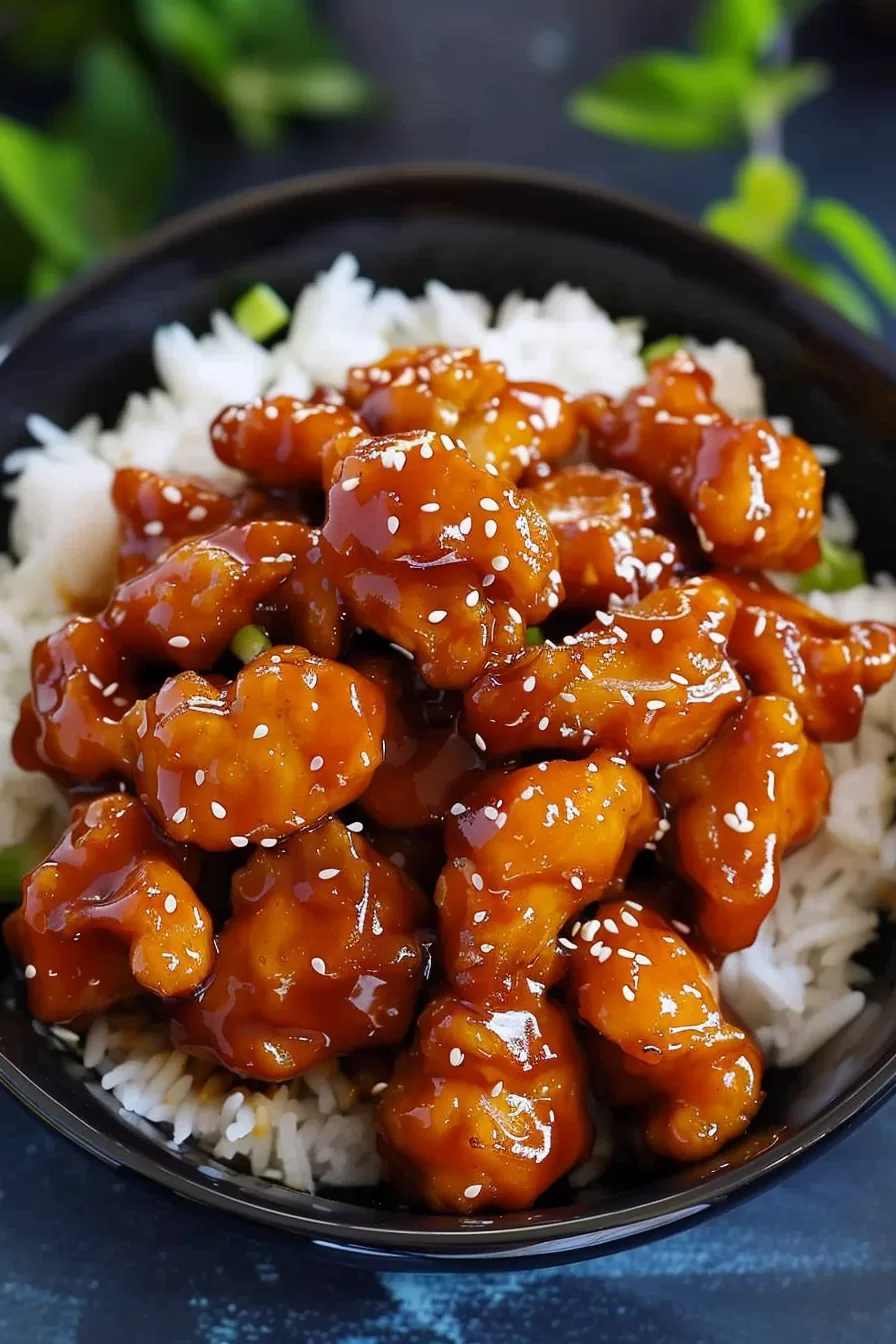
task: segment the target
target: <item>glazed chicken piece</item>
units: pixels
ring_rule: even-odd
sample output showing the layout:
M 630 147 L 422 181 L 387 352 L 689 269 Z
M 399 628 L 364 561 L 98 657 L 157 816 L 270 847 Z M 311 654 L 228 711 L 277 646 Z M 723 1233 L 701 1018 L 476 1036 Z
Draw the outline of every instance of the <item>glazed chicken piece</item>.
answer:
M 808 444 L 793 435 L 779 434 L 767 420 L 734 421 L 712 401 L 712 379 L 681 349 L 672 356 L 651 366 L 646 384 L 630 393 L 621 404 L 599 395 L 583 399 L 579 406 L 597 460 L 629 471 L 653 485 L 667 488 L 689 512 L 705 550 L 717 565 L 755 569 L 801 570 L 815 564 L 819 555 L 817 539 L 822 520 L 823 472 Z
M 672 810 L 671 827 L 663 844 L 666 856 L 696 890 L 699 932 L 716 951 L 726 954 L 753 944 L 761 922 L 777 899 L 782 856 L 812 838 L 827 811 L 830 783 L 821 748 L 806 737 L 799 713 L 790 701 L 780 696 L 756 696 L 725 724 L 717 736 L 698 754 L 662 771 L 659 786 L 661 797 Z
M 185 875 L 192 870 L 186 851 L 159 836 L 139 802 L 118 792 L 74 807 L 70 825 L 49 855 L 23 881 L 23 904 L 4 923 L 4 937 L 24 966 L 31 1012 L 42 1021 L 61 1022 L 102 1010 L 142 989 L 167 998 L 192 993 L 210 972 L 214 956 L 212 922 Z
M 226 407 L 213 422 L 210 431 L 212 448 L 221 462 L 245 472 L 254 480 L 266 487 L 289 488 L 321 485 L 323 477 L 324 450 L 334 437 L 347 432 L 359 436 L 368 433 L 358 418 L 347 406 L 326 399 L 303 401 L 291 396 L 283 395 L 238 406 Z
M 448 434 L 461 443 L 477 466 L 495 470 L 508 480 L 516 481 L 531 464 L 566 457 L 575 446 L 580 428 L 572 399 L 552 384 L 508 381 L 502 363 L 483 360 L 477 349 L 435 346 L 394 350 L 373 366 L 350 369 L 346 394 L 349 404 L 358 408 L 364 421 L 378 437 L 427 430 Z
M 323 530 L 323 557 L 355 619 L 413 654 L 424 680 L 439 688 L 464 688 L 489 666 L 520 652 L 525 647 L 526 624 L 539 621 L 558 605 L 562 594 L 554 536 L 533 502 L 476 467 L 464 451 L 445 435 L 421 433 L 366 440 L 339 467 L 328 495 L 328 514 Z
M 269 847 L 292 832 L 311 825 L 360 797 L 381 760 L 385 710 L 381 692 L 363 677 L 346 666 L 315 657 L 300 647 L 278 646 L 254 659 L 229 683 L 187 671 L 167 680 L 155 695 L 137 703 L 127 716 L 126 732 L 138 794 L 169 836 L 214 851 L 245 847 L 254 842 Z
M 467 1214 L 482 1208 L 525 1209 L 588 1154 L 591 1138 L 585 1063 L 565 1012 L 549 1000 L 523 987 L 491 1005 L 467 1003 L 463 998 L 447 992 L 432 1002 L 420 1017 L 414 1046 L 400 1057 L 378 1108 L 380 1148 L 388 1173 L 403 1196 L 438 1212 Z
M 176 1045 L 211 1056 L 240 1074 L 274 1081 L 292 1078 L 324 1060 L 369 1046 L 398 1044 L 410 1028 L 423 973 L 423 954 L 419 933 L 425 913 L 425 899 L 413 882 L 337 821 L 332 819 L 313 831 L 297 835 L 272 851 L 258 850 L 232 881 L 232 915 L 219 934 L 217 963 L 208 984 L 177 1013 L 171 1029 Z
M 599 906 L 591 919 L 582 924 L 571 959 L 571 989 L 580 1017 L 600 1034 L 592 1043 L 595 1091 L 614 1105 L 636 1108 L 641 1114 L 646 1146 L 655 1153 L 684 1162 L 704 1159 L 747 1130 L 761 1103 L 762 1058 L 758 1048 L 740 1028 L 726 1020 L 718 1002 L 712 969 L 706 957 L 682 937 L 676 925 L 637 901 L 621 900 Z
M 228 495 L 200 480 L 185 476 L 162 475 L 146 468 L 122 468 L 116 472 L 112 488 L 112 501 L 119 515 L 120 541 L 117 568 L 118 582 L 129 579 L 145 570 L 172 546 L 190 538 L 206 534 L 230 524 L 259 514 L 264 508 L 264 496 L 258 491 L 245 491 L 236 495 Z
M 597 744 L 628 752 L 636 765 L 650 765 L 677 760 L 699 749 L 713 736 L 727 716 L 748 698 L 743 683 L 726 655 L 725 643 L 735 617 L 735 603 L 725 586 L 706 576 L 651 595 L 630 609 L 604 612 L 572 640 L 560 646 L 546 641 L 513 663 L 487 673 L 465 696 L 465 721 L 483 750 L 503 756 L 528 750 L 579 752 Z
M 149 568 L 117 586 L 100 620 L 123 650 L 150 660 L 172 662 L 183 669 L 210 669 L 226 650 L 236 630 L 251 622 L 256 605 L 292 572 L 295 556 L 279 544 L 298 525 L 262 519 L 227 527 L 202 538 L 186 541 L 169 550 Z
M 348 636 L 350 624 L 345 604 L 323 560 L 320 531 L 299 522 L 278 524 L 278 542 L 293 559 L 292 567 L 286 578 L 259 604 L 255 614 L 256 620 L 273 635 L 275 643 L 298 643 L 320 657 L 339 659 Z
M 580 609 L 606 606 L 613 597 L 626 601 L 637 600 L 672 583 L 682 569 L 682 556 L 677 543 L 667 534 L 674 522 L 669 508 L 658 504 L 652 487 L 621 471 L 582 464 L 561 468 L 544 479 L 529 492 L 554 531 L 559 545 L 559 567 L 565 591 L 565 606 Z
M 896 672 L 896 628 L 879 622 L 858 622 L 847 625 L 812 608 L 763 577 L 728 573 L 718 575 L 735 595 L 739 609 L 729 641 L 731 655 L 756 692 L 785 695 L 794 702 L 803 719 L 807 733 L 818 741 L 837 742 L 851 740 L 859 729 L 866 696 L 880 689 Z
M 128 772 L 120 722 L 123 713 L 137 698 L 129 667 L 109 634 L 94 618 L 76 617 L 35 645 L 31 661 L 31 694 L 23 702 L 19 725 L 13 739 L 13 755 L 21 768 L 56 772 L 90 781 Z
M 398 655 L 358 655 L 352 662 L 359 672 L 381 689 L 386 706 L 384 759 L 359 802 L 362 809 L 378 823 L 396 829 L 414 829 L 442 823 L 450 808 L 478 779 L 486 762 L 460 733 L 458 723 L 462 702 L 458 693 L 433 690 L 421 680 L 410 663 Z
M 609 884 L 625 875 L 636 853 L 657 833 L 658 812 L 645 779 L 636 769 L 603 750 L 584 760 L 541 763 L 483 783 L 454 811 L 443 832 L 447 862 L 434 893 L 440 916 L 440 939 L 446 974 L 464 994 L 475 999 L 508 985 L 522 972 L 540 984 L 551 984 L 564 970 L 565 955 L 556 941 L 564 925 L 581 907 L 600 897 Z

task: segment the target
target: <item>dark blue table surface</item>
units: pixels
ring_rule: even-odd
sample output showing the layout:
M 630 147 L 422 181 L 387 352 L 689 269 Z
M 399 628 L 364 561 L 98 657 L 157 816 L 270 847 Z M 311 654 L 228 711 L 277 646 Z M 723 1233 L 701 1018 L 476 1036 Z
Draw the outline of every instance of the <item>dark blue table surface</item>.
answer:
M 811 1166 L 751 1202 L 661 1243 L 571 1268 L 473 1276 L 373 1275 L 313 1261 L 300 1243 L 219 1218 L 105 1168 L 49 1132 L 5 1095 L 0 1098 L 0 1344 L 26 1338 L 34 1344 L 250 1344 L 297 1339 L 307 1344 L 368 1344 L 386 1339 L 418 1344 L 511 1344 L 552 1334 L 563 1342 L 612 1338 L 622 1344 L 854 1343 L 896 1340 L 896 1102 Z M 199 147 L 177 186 L 177 205 L 287 174 L 354 163 L 435 158 L 501 161 L 561 168 L 664 202 L 690 214 L 724 193 L 734 159 L 730 154 L 663 156 L 605 142 L 565 124 L 561 99 L 623 49 L 681 41 L 693 6 L 678 0 L 421 0 L 343 0 L 330 6 L 332 19 L 357 59 L 391 91 L 389 111 L 377 121 L 297 130 L 287 146 L 251 161 L 210 142 Z M 846 1 L 822 7 L 800 39 L 805 53 L 833 58 L 839 75 L 836 91 L 794 118 L 787 142 L 816 194 L 839 194 L 868 212 L 896 237 L 896 200 L 892 172 L 896 118 L 896 47 L 867 30 Z

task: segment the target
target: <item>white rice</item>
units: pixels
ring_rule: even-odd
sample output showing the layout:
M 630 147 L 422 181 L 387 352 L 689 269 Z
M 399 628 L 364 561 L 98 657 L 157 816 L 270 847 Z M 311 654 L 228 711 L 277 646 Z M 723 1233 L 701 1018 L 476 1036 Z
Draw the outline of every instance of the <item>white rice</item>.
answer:
M 17 770 L 7 745 L 27 683 L 31 647 L 63 618 L 72 603 L 102 594 L 112 569 L 117 530 L 109 492 L 115 469 L 128 464 L 196 474 L 233 489 L 241 478 L 218 463 L 209 446 L 207 426 L 223 405 L 278 391 L 303 396 L 319 381 L 342 385 L 350 365 L 378 360 L 395 346 L 434 343 L 475 346 L 504 363 L 511 378 L 553 381 L 576 395 L 594 389 L 619 397 L 643 380 L 641 323 L 632 319 L 614 322 L 582 291 L 560 284 L 540 301 L 510 294 L 494 313 L 485 298 L 432 281 L 418 300 L 360 278 L 355 259 L 344 254 L 299 296 L 286 339 L 271 351 L 248 339 L 223 312 L 212 314 L 209 333 L 197 338 L 179 323 L 158 330 L 153 345 L 159 388 L 130 397 L 114 429 L 89 416 L 67 433 L 36 414 L 28 426 L 38 446 L 21 450 L 7 466 L 18 473 L 6 490 L 15 503 L 10 543 L 18 565 L 0 556 L 0 847 L 25 839 L 55 801 L 55 791 L 44 778 Z M 896 751 L 896 688 L 890 686 L 873 699 L 856 742 L 827 750 L 834 778 L 831 815 L 817 838 L 785 863 L 781 893 L 754 946 L 725 961 L 722 985 L 775 1063 L 792 1064 L 804 1059 L 859 1013 L 866 1001 L 853 955 L 874 936 L 878 906 L 896 883 L 896 788 L 888 757 Z M 192 1140 L 221 1160 L 243 1160 L 255 1174 L 309 1190 L 316 1183 L 361 1185 L 378 1179 L 371 1105 L 358 1102 L 339 1068 L 313 1070 L 286 1088 L 260 1088 L 214 1072 L 170 1048 L 161 1029 L 114 1013 L 94 1023 L 82 1044 L 84 1060 L 121 1107 L 163 1127 L 175 1145 Z M 746 350 L 724 339 L 711 347 L 688 343 L 716 381 L 716 398 L 735 416 L 764 415 L 763 388 Z M 896 619 L 896 588 L 891 583 L 811 600 L 845 619 Z M 826 528 L 833 539 L 850 542 L 856 530 L 846 505 L 834 500 Z M 610 1153 L 602 1130 L 585 1175 L 596 1176 Z M 56 1038 L 75 1044 L 73 1033 L 56 1028 Z M 831 462 L 835 450 L 825 447 L 819 455 Z

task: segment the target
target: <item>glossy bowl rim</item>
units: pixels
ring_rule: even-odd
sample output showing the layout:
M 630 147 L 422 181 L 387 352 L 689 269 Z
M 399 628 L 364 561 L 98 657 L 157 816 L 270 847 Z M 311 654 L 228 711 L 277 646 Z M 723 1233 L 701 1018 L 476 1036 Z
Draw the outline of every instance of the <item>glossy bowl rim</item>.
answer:
M 41 1086 L 0 1051 L 0 1083 L 55 1130 L 98 1158 L 131 1170 L 201 1204 L 350 1249 L 464 1256 L 510 1246 L 520 1250 L 561 1241 L 568 1245 L 635 1237 L 678 1225 L 751 1186 L 762 1185 L 833 1138 L 896 1090 L 896 1046 L 885 1052 L 871 1074 L 799 1131 L 741 1164 L 670 1194 L 651 1195 L 599 1211 L 573 1206 L 548 1223 L 501 1225 L 502 1215 L 492 1216 L 485 1227 L 472 1218 L 459 1218 L 457 1227 L 426 1227 L 446 1220 L 396 1212 L 389 1227 L 365 1225 L 365 1207 L 333 1200 L 342 1217 L 330 1218 L 257 1200 L 252 1191 L 223 1189 L 219 1180 L 184 1162 L 167 1149 L 144 1152 L 132 1145 L 127 1124 L 110 1114 L 117 1134 L 101 1133 Z M 11 319 L 2 333 L 8 346 L 15 349 L 35 339 L 60 315 L 175 245 L 194 242 L 221 224 L 291 201 L 355 193 L 375 196 L 388 189 L 499 185 L 503 190 L 538 191 L 612 210 L 639 220 L 660 236 L 664 231 L 713 252 L 739 284 L 757 286 L 789 309 L 791 322 L 847 351 L 852 361 L 866 364 L 896 388 L 896 356 L 880 341 L 862 332 L 797 282 L 675 212 L 564 173 L 490 164 L 424 163 L 334 170 L 293 178 L 223 198 L 176 217 L 69 282 L 59 292 Z M 321 1197 L 304 1196 L 322 1210 L 329 1201 Z M 357 1217 L 344 1219 L 348 1210 L 357 1210 Z

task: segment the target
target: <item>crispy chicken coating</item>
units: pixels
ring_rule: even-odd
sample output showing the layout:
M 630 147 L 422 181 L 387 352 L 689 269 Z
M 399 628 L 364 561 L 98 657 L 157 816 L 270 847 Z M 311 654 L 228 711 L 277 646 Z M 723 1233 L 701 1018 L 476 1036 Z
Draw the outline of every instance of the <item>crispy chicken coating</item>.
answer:
M 488 667 L 524 649 L 527 623 L 537 622 L 557 606 L 562 595 L 555 538 L 533 502 L 476 467 L 462 448 L 447 436 L 428 432 L 364 441 L 341 463 L 329 492 L 327 518 L 322 532 L 324 559 L 356 621 L 413 653 L 423 678 L 433 687 L 464 688 Z
M 439 1212 L 469 1213 L 482 1208 L 524 1209 L 587 1155 L 591 1139 L 585 1063 L 564 1010 L 544 997 L 522 987 L 493 1005 L 471 1004 L 449 991 L 432 1002 L 420 1016 L 415 1044 L 400 1059 L 379 1104 L 380 1149 L 388 1172 L 403 1195 Z
M 670 490 L 688 510 L 706 551 L 718 565 L 756 569 L 802 570 L 817 562 L 824 474 L 811 448 L 795 435 L 779 434 L 767 420 L 735 421 L 712 401 L 712 379 L 681 349 L 669 358 L 652 364 L 646 383 L 617 404 L 599 395 L 584 399 L 579 405 L 597 460 L 629 471 L 653 485 Z
M 626 899 L 604 904 L 581 927 L 571 959 L 571 990 L 580 1015 L 600 1035 L 592 1044 L 596 1091 L 614 1104 L 639 1110 L 646 1144 L 653 1152 L 682 1161 L 702 1160 L 745 1131 L 761 1105 L 762 1054 L 744 1031 L 726 1019 L 718 1001 L 709 960 L 682 937 L 676 925 L 639 902 Z
M 23 769 L 42 769 L 91 781 L 126 772 L 126 752 L 122 737 L 121 715 L 137 698 L 129 667 L 109 633 L 94 618 L 76 617 L 35 645 L 31 661 L 31 694 L 23 702 L 20 721 L 12 742 L 16 761 Z
M 197 1053 L 210 1055 L 238 1073 L 274 1081 L 293 1077 L 324 1060 L 370 1046 L 397 1044 L 410 1028 L 423 973 L 423 953 L 419 932 L 426 909 L 423 895 L 411 880 L 381 857 L 366 841 L 333 819 L 314 830 L 296 835 L 272 851 L 258 850 L 232 882 L 232 915 L 219 934 L 217 963 L 208 984 L 176 1014 L 172 1033 L 176 1044 Z
M 659 786 L 661 797 L 672 810 L 671 827 L 664 843 L 665 853 L 697 892 L 699 931 L 709 944 L 723 954 L 749 946 L 778 895 L 782 856 L 812 838 L 827 810 L 830 781 L 820 746 L 806 737 L 799 712 L 785 697 L 763 695 L 752 698 L 701 752 L 662 771 Z
M 468 996 L 479 997 L 511 982 L 522 973 L 542 984 L 550 984 L 564 969 L 565 954 L 556 939 L 567 922 L 586 903 L 600 897 L 609 884 L 625 875 L 636 853 L 657 832 L 658 812 L 645 779 L 634 767 L 602 750 L 586 760 L 544 762 L 483 783 L 453 813 L 445 829 L 446 864 L 436 889 L 442 955 L 447 976 Z
M 613 597 L 629 602 L 669 585 L 682 570 L 683 559 L 678 542 L 670 535 L 675 522 L 670 508 L 659 503 L 652 487 L 622 471 L 581 464 L 563 467 L 540 481 L 529 493 L 555 532 L 559 546 L 559 567 L 565 591 L 565 606 L 580 609 L 606 606 Z
M 186 851 L 160 837 L 138 800 L 117 792 L 74 807 L 70 825 L 49 855 L 23 881 L 23 905 L 5 921 L 5 939 L 24 964 L 30 1009 L 41 1021 L 68 1021 L 85 1013 L 102 1011 L 141 988 L 166 998 L 192 993 L 210 972 L 214 957 L 212 921 L 183 873 L 191 871 Z
M 258 843 L 269 846 L 352 802 L 362 793 L 381 760 L 385 710 L 381 691 L 349 667 L 316 657 L 299 647 L 278 646 L 248 663 L 229 684 L 187 671 L 167 680 L 156 694 L 136 704 L 129 714 L 126 729 L 137 791 L 149 810 L 170 837 L 215 851 Z
M 459 718 L 462 702 L 458 693 L 433 690 L 422 681 L 409 662 L 397 655 L 357 655 L 353 666 L 382 691 L 386 706 L 384 759 L 358 803 L 373 820 L 394 829 L 414 829 L 442 823 L 451 807 L 478 780 L 485 766 L 484 758 L 459 732 Z
M 765 577 L 728 573 L 718 575 L 735 595 L 739 609 L 729 640 L 730 653 L 755 692 L 785 695 L 793 701 L 802 716 L 807 733 L 818 741 L 839 742 L 854 738 L 859 729 L 866 696 L 878 690 L 896 672 L 896 628 L 879 622 L 843 623 L 808 606 L 798 598 L 779 589 Z
M 393 350 L 375 365 L 350 369 L 346 394 L 350 405 L 357 407 L 374 434 L 382 436 L 424 430 L 445 433 L 461 441 L 477 467 L 491 467 L 507 479 L 515 482 L 531 464 L 563 458 L 573 450 L 580 430 L 573 400 L 553 384 L 508 381 L 502 363 L 483 360 L 477 349 L 436 346 Z
M 465 696 L 465 716 L 469 729 L 488 752 L 502 756 L 527 750 L 580 752 L 599 745 L 626 751 L 637 765 L 649 765 L 677 760 L 706 744 L 731 711 L 746 700 L 746 691 L 724 648 L 735 617 L 735 603 L 725 586 L 708 576 L 651 595 L 630 609 L 598 613 L 598 619 L 563 646 L 545 642 L 508 666 L 489 671 Z

